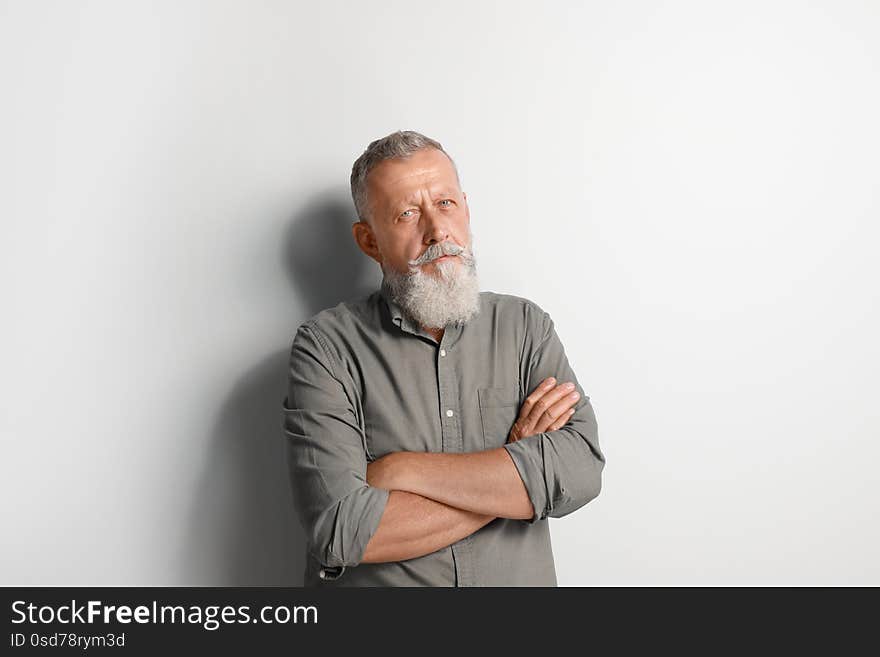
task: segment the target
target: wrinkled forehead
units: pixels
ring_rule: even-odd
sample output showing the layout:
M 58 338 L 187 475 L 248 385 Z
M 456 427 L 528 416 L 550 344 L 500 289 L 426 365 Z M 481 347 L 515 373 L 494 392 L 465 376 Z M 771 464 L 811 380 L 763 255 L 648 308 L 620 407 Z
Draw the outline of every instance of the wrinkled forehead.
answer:
M 457 191 L 459 187 L 457 176 L 452 161 L 442 152 L 431 148 L 421 150 L 407 158 L 394 158 L 383 161 L 370 172 L 368 183 L 371 195 L 375 195 L 376 202 L 393 203 L 416 200 L 410 197 L 427 189 L 432 195 Z

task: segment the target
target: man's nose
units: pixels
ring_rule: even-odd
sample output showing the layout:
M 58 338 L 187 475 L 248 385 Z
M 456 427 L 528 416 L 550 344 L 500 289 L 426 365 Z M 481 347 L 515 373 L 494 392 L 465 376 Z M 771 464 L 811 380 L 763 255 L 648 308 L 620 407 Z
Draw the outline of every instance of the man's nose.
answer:
M 439 210 L 434 208 L 428 210 L 424 215 L 426 219 L 425 226 L 425 240 L 427 244 L 441 243 L 447 240 L 450 234 L 449 229 L 449 223 L 448 218 Z

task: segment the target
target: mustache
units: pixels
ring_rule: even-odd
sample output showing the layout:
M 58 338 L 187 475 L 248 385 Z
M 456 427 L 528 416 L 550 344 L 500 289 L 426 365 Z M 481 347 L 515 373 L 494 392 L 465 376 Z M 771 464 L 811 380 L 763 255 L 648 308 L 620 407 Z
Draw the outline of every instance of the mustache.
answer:
M 408 264 L 411 266 L 417 267 L 447 255 L 459 256 L 466 264 L 473 260 L 473 256 L 467 247 L 462 247 L 452 242 L 447 241 L 439 244 L 433 244 L 429 246 L 421 256 L 414 260 L 410 260 Z

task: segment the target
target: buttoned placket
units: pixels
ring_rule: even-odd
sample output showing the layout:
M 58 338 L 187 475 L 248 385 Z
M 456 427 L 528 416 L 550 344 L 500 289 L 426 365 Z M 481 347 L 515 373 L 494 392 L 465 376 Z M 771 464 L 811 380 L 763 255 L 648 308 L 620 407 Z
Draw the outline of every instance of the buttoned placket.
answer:
M 445 453 L 462 453 L 464 449 L 462 429 L 459 417 L 461 397 L 457 382 L 456 370 L 455 345 L 459 338 L 463 329 L 460 325 L 453 324 L 446 327 L 439 343 L 432 335 L 410 320 L 396 304 L 392 304 L 392 315 L 400 329 L 428 340 L 437 347 L 436 358 L 437 383 L 439 394 L 439 400 L 441 435 L 441 450 Z M 467 536 L 450 546 L 453 556 L 457 587 L 472 587 L 478 585 L 473 550 L 473 536 Z
M 464 449 L 463 433 L 460 418 L 460 402 L 461 398 L 456 371 L 457 358 L 455 344 L 460 336 L 461 328 L 454 324 L 445 329 L 438 348 L 436 360 L 437 370 L 437 382 L 440 399 L 442 451 L 446 453 L 462 453 Z M 477 586 L 476 574 L 473 556 L 473 540 L 471 536 L 467 536 L 451 546 L 455 565 L 457 586 Z

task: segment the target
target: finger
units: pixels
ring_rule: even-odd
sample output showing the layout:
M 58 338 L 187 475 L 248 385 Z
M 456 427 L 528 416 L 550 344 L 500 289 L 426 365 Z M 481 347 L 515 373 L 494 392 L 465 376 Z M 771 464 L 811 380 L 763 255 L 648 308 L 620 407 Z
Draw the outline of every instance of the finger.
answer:
M 516 421 L 520 428 L 522 436 L 528 435 L 531 424 L 529 417 L 533 407 L 538 400 L 547 392 L 553 389 L 556 382 L 555 377 L 548 377 L 527 396 L 521 405 Z
M 548 431 L 550 427 L 556 424 L 560 417 L 565 415 L 568 411 L 574 407 L 580 398 L 580 394 L 575 390 L 565 395 L 551 406 L 537 421 L 535 425 L 536 432 Z
M 536 427 L 542 416 L 550 410 L 559 401 L 575 389 L 572 384 L 562 384 L 542 395 L 532 406 L 528 417 L 529 427 Z M 552 416 L 548 416 L 549 421 L 555 420 L 562 408 L 558 411 L 554 412 Z
M 569 409 L 568 411 L 564 411 L 555 422 L 554 422 L 547 427 L 541 430 L 536 430 L 536 433 L 556 431 L 564 427 L 573 414 L 573 409 Z
M 518 418 L 514 423 L 508 435 L 507 443 L 512 443 L 518 441 L 522 436 L 521 431 L 519 425 L 520 420 Z
M 540 389 L 536 391 L 536 397 L 529 407 L 523 411 L 527 411 L 527 415 L 519 421 L 523 436 L 528 436 L 537 433 L 536 425 L 540 419 L 554 403 L 572 389 L 570 383 L 566 383 L 544 389 Z
M 541 382 L 524 400 L 520 408 L 519 418 L 527 418 L 535 402 L 541 398 L 544 394 L 552 389 L 556 382 L 555 378 L 551 377 L 548 377 Z
M 558 430 L 565 426 L 569 419 L 574 415 L 575 409 L 572 408 L 562 413 L 556 422 L 544 431 L 553 431 Z

